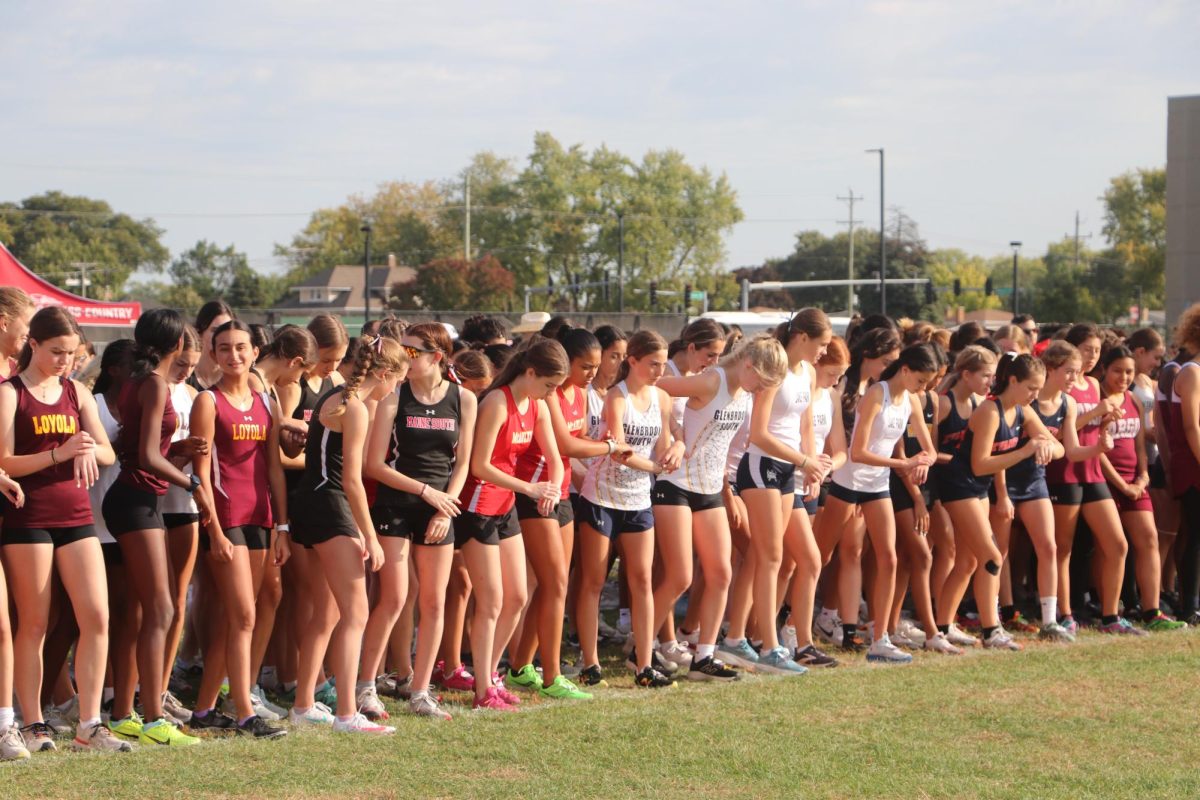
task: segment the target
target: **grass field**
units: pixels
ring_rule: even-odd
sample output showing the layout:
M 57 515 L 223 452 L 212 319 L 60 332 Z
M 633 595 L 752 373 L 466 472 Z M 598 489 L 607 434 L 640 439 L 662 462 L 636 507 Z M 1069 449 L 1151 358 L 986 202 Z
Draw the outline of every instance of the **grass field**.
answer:
M 1131 640 L 1087 634 L 1073 647 L 1042 646 L 1031 642 L 1023 653 L 973 652 L 958 658 L 919 654 L 911 667 L 854 664 L 798 678 L 747 678 L 736 685 L 691 684 L 654 692 L 636 688 L 614 661 L 608 668 L 612 685 L 587 704 L 558 705 L 530 699 L 518 714 L 473 714 L 465 706 L 449 705 L 455 720 L 441 724 L 393 713 L 398 735 L 378 740 L 305 730 L 278 742 L 212 741 L 193 748 L 153 751 L 146 747 L 123 757 L 68 753 L 37 755 L 25 764 L 0 765 L 0 797 L 27 798 L 303 797 L 660 798 L 1000 798 L 1200 798 L 1200 739 L 1195 730 L 1200 705 L 1200 630 Z

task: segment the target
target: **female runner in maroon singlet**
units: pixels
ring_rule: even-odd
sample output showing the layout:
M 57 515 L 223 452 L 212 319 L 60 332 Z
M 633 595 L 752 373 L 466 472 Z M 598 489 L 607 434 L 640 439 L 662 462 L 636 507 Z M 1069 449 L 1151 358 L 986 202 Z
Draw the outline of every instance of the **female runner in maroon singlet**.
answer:
M 567 583 L 575 535 L 574 514 L 568 491 L 572 477 L 571 460 L 603 456 L 619 451 L 626 454 L 633 451 L 629 446 L 589 439 L 583 435 L 587 426 L 587 392 L 600 366 L 602 352 L 599 341 L 587 329 L 564 326 L 556 336 L 568 356 L 570 367 L 567 378 L 546 402 L 563 468 L 560 499 L 553 515 L 542 515 L 535 502 L 523 496 L 517 496 L 516 505 L 526 552 L 537 581 L 519 640 L 510 650 L 510 669 L 506 683 L 524 689 L 541 689 L 543 696 L 568 699 L 578 697 L 578 690 L 559 673 L 563 619 L 567 597 Z M 521 480 L 536 481 L 545 475 L 550 465 L 535 441 L 518 461 L 515 476 Z M 539 679 L 532 663 L 535 651 L 540 652 L 543 673 Z
M 190 423 L 193 435 L 212 441 L 209 449 L 193 458 L 194 471 L 213 498 L 214 512 L 207 524 L 207 539 L 202 541 L 224 613 L 210 613 L 210 634 L 192 728 L 231 728 L 230 720 L 214 710 L 223 677 L 228 676 L 231 696 L 237 711 L 237 732 L 264 739 L 285 735 L 285 729 L 270 725 L 254 713 L 251 667 L 251 644 L 256 613 L 255 603 L 268 559 L 281 566 L 289 557 L 286 492 L 280 457 L 279 406 L 264 392 L 252 391 L 249 371 L 257 357 L 247 324 L 234 320 L 218 327 L 213 336 L 214 360 L 223 372 L 220 381 L 195 399 Z
M 462 538 L 462 549 L 475 591 L 476 610 L 471 630 L 472 652 L 476 665 L 475 706 L 510 711 L 519 701 L 494 683 L 500 654 L 512 636 L 527 597 L 525 552 L 514 510 L 516 492 L 535 500 L 542 515 L 550 516 L 559 501 L 563 471 L 545 399 L 565 379 L 569 366 L 565 351 L 556 341 L 535 336 L 512 356 L 481 398 L 471 459 L 471 473 L 462 492 L 463 511 L 455 525 L 455 547 Z M 515 477 L 516 462 L 535 440 L 547 461 L 546 480 L 527 482 Z
M 56 570 L 70 598 L 80 633 L 75 660 L 80 712 L 74 747 L 102 751 L 130 750 L 130 746 L 114 738 L 100 722 L 100 706 L 108 641 L 108 602 L 101 546 L 96 536 L 87 490 L 98 477 L 98 464 L 110 465 L 116 459 L 100 421 L 93 395 L 76 382 L 66 378 L 81 337 L 77 322 L 62 307 L 47 307 L 33 316 L 18 365 L 20 373 L 0 386 L 0 469 L 21 480 L 26 494 L 24 504 L 5 479 L 5 494 L 16 504 L 7 511 L 2 537 L 3 553 L 19 625 L 14 643 L 14 685 L 22 710 L 24 739 L 30 750 L 53 750 L 52 732 L 44 723 L 41 709 L 42 649 L 49 613 L 49 583 L 52 570 Z

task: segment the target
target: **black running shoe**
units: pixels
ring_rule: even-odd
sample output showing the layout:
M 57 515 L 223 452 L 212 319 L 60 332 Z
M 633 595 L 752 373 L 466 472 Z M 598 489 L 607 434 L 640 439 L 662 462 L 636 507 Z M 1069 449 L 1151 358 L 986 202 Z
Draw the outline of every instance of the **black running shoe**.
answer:
M 836 667 L 839 663 L 837 660 L 810 644 L 804 648 L 797 650 L 794 659 L 797 663 L 810 668 L 817 667 Z
M 658 651 L 653 651 L 650 666 L 657 671 L 665 675 L 672 675 L 676 671 L 667 667 Z M 626 661 L 626 666 L 631 670 L 635 672 L 638 670 L 636 648 L 631 649 Z
M 252 736 L 256 739 L 273 739 L 282 737 L 287 735 L 287 729 L 271 724 L 256 715 L 237 726 L 237 734 Z
M 194 731 L 223 732 L 230 732 L 237 728 L 237 722 L 231 717 L 213 708 L 206 714 L 202 716 L 197 712 L 193 712 L 192 719 L 188 722 L 187 727 Z
M 867 648 L 865 643 L 857 634 L 852 637 L 848 637 L 844 635 L 841 644 L 840 649 L 846 652 L 853 653 L 857 653 L 864 652 Z
M 584 685 L 591 687 L 607 687 L 607 682 L 604 678 L 601 669 L 599 665 L 592 665 L 583 669 L 578 676 L 578 681 Z
M 687 676 L 689 680 L 698 681 L 714 681 L 729 682 L 739 680 L 740 674 L 713 657 L 710 656 L 693 661 Z
M 636 679 L 636 685 L 645 688 L 666 688 L 673 685 L 674 681 L 669 677 L 652 667 L 647 667 L 637 674 Z

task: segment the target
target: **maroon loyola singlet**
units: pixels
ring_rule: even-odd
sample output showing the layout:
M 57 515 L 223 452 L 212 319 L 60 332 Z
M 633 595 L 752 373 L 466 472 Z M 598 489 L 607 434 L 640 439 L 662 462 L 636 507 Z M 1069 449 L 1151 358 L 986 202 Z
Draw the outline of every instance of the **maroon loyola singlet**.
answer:
M 116 454 L 121 468 L 118 481 L 143 491 L 163 497 L 167 492 L 168 483 L 144 469 L 140 463 L 139 442 L 143 409 L 139 399 L 140 391 L 146 380 L 151 378 L 147 376 L 126 382 L 119 395 L 117 406 L 122 421 L 115 445 Z M 160 432 L 160 451 L 165 458 L 168 454 L 172 438 L 177 428 L 177 415 L 168 390 Z
M 26 497 L 23 508 L 7 507 L 3 524 L 9 528 L 67 528 L 94 524 L 87 488 L 76 486 L 73 460 L 62 460 L 56 465 L 18 479 Z M 14 455 L 29 455 L 49 451 L 62 445 L 81 430 L 79 403 L 74 382 L 60 378 L 61 391 L 59 399 L 52 403 L 45 403 L 35 397 L 18 374 L 9 380 L 17 392 L 17 404 L 13 427 Z
M 235 408 L 216 386 L 206 391 L 214 398 L 216 410 L 211 462 L 211 477 L 218 520 L 224 529 L 248 525 L 271 527 L 272 519 L 268 465 L 266 448 L 273 419 L 265 393 L 251 392 L 251 406 L 245 411 Z

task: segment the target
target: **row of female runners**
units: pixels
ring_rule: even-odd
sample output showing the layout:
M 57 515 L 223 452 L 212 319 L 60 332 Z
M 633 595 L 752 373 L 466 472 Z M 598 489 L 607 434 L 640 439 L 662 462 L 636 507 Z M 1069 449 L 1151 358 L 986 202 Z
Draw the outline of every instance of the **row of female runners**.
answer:
M 630 630 L 627 654 L 637 687 L 669 687 L 677 670 L 696 680 L 736 681 L 740 668 L 787 676 L 838 663 L 813 643 L 813 632 L 872 661 L 911 662 L 899 644 L 950 654 L 981 641 L 955 624 L 961 600 L 972 581 L 984 648 L 1021 649 L 1007 629 L 1026 625 L 1011 597 L 1027 576 L 1041 604 L 1040 639 L 1074 640 L 1070 561 L 1081 519 L 1096 543 L 1090 571 L 1077 572 L 1099 600 L 1101 631 L 1118 634 L 1184 627 L 1158 609 L 1163 563 L 1152 503 L 1183 502 L 1183 518 L 1200 519 L 1200 371 L 1200 304 L 1178 322 L 1179 356 L 1151 383 L 1163 342 L 1147 331 L 1106 348 L 1096 327 L 1076 324 L 1033 357 L 1019 327 L 997 332 L 1006 351 L 960 330 L 952 359 L 939 343 L 948 332 L 868 317 L 843 343 L 820 310 L 804 308 L 772 334 L 740 342 L 711 320 L 694 322 L 671 345 L 656 333 L 551 326 L 506 354 L 504 345 L 458 353 L 442 325 L 388 322 L 352 343 L 338 318 L 324 315 L 262 341 L 220 301 L 207 304 L 191 328 L 173 309 L 147 312 L 130 339 L 105 348 L 93 392 L 69 377 L 82 333 L 67 312 L 34 306 L 19 290 L 0 288 L 0 354 L 16 357 L 0 390 L 0 487 L 5 497 L 0 592 L 0 756 L 11 759 L 56 747 L 43 707 L 74 710 L 76 748 L 123 752 L 131 743 L 189 746 L 199 731 L 232 731 L 263 740 L 287 733 L 278 720 L 368 734 L 392 734 L 379 692 L 404 696 L 413 714 L 449 720 L 430 686 L 472 691 L 476 709 L 513 710 L 526 690 L 554 700 L 584 700 L 605 684 L 598 651 L 600 594 L 618 551 Z M 204 657 L 192 711 L 168 690 L 186 628 Z M 1178 549 L 1184 611 L 1195 612 L 1200 536 Z M 1141 629 L 1119 616 L 1128 540 L 1133 548 Z M 570 613 L 582 652 L 575 683 L 562 674 L 563 613 Z M 1010 542 L 1028 541 L 1036 558 L 1011 558 Z M 474 676 L 460 663 L 466 622 Z M 689 610 L 677 629 L 673 608 L 686 591 Z M 291 700 L 290 711 L 273 705 L 259 685 Z M 900 618 L 909 593 L 916 623 Z

